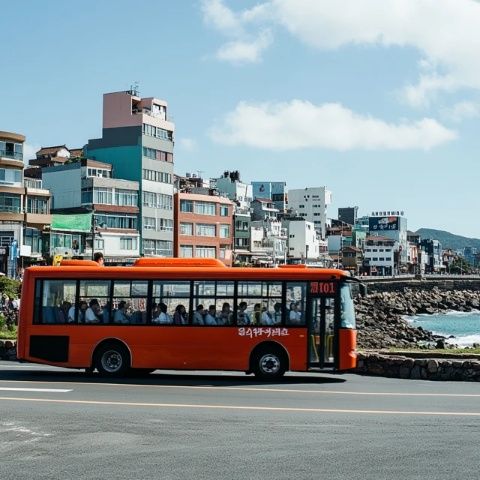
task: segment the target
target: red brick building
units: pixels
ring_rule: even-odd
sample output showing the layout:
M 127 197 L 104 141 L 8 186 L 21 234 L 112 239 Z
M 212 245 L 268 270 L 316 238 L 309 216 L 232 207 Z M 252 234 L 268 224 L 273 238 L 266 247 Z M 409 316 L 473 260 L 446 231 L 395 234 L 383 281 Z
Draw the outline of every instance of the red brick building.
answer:
M 218 258 L 228 266 L 232 266 L 232 250 L 234 230 L 233 225 L 233 213 L 234 205 L 229 199 L 220 196 L 179 192 L 174 195 L 174 216 L 175 220 L 174 235 L 174 256 L 182 258 Z

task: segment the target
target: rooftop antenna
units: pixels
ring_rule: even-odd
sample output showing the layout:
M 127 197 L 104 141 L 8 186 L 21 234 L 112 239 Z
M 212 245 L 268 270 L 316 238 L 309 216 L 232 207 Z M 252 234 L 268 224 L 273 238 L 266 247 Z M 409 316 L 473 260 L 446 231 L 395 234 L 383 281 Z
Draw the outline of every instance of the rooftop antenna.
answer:
M 139 96 L 139 83 L 138 81 L 134 81 L 130 88 L 131 94 L 134 96 Z

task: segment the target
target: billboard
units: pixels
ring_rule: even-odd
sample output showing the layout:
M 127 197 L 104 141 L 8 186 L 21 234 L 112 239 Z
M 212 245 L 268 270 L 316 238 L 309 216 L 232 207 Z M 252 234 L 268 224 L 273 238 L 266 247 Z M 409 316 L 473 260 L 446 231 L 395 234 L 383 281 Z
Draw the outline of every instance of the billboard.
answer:
M 386 216 L 384 217 L 369 217 L 369 232 L 393 231 L 399 231 L 399 216 Z
M 271 199 L 272 197 L 272 192 L 271 183 L 269 182 L 252 182 L 252 191 L 253 197 L 254 199 L 259 198 L 266 198 Z

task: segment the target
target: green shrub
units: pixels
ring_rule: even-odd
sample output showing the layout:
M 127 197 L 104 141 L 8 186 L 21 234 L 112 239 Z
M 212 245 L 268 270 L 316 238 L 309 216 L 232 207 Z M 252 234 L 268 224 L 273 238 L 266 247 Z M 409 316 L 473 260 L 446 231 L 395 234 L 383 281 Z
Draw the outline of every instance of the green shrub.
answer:
M 17 280 L 4 276 L 0 276 L 0 295 L 5 295 L 11 298 L 18 298 L 20 292 L 21 286 L 21 282 Z

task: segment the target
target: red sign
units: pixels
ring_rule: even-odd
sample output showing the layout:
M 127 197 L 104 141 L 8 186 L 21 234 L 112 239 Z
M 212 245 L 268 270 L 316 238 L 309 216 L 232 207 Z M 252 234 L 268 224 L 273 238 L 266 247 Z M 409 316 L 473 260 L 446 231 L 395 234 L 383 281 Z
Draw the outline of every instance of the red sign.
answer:
M 310 285 L 310 293 L 313 295 L 335 295 L 337 286 L 336 282 L 311 282 Z

